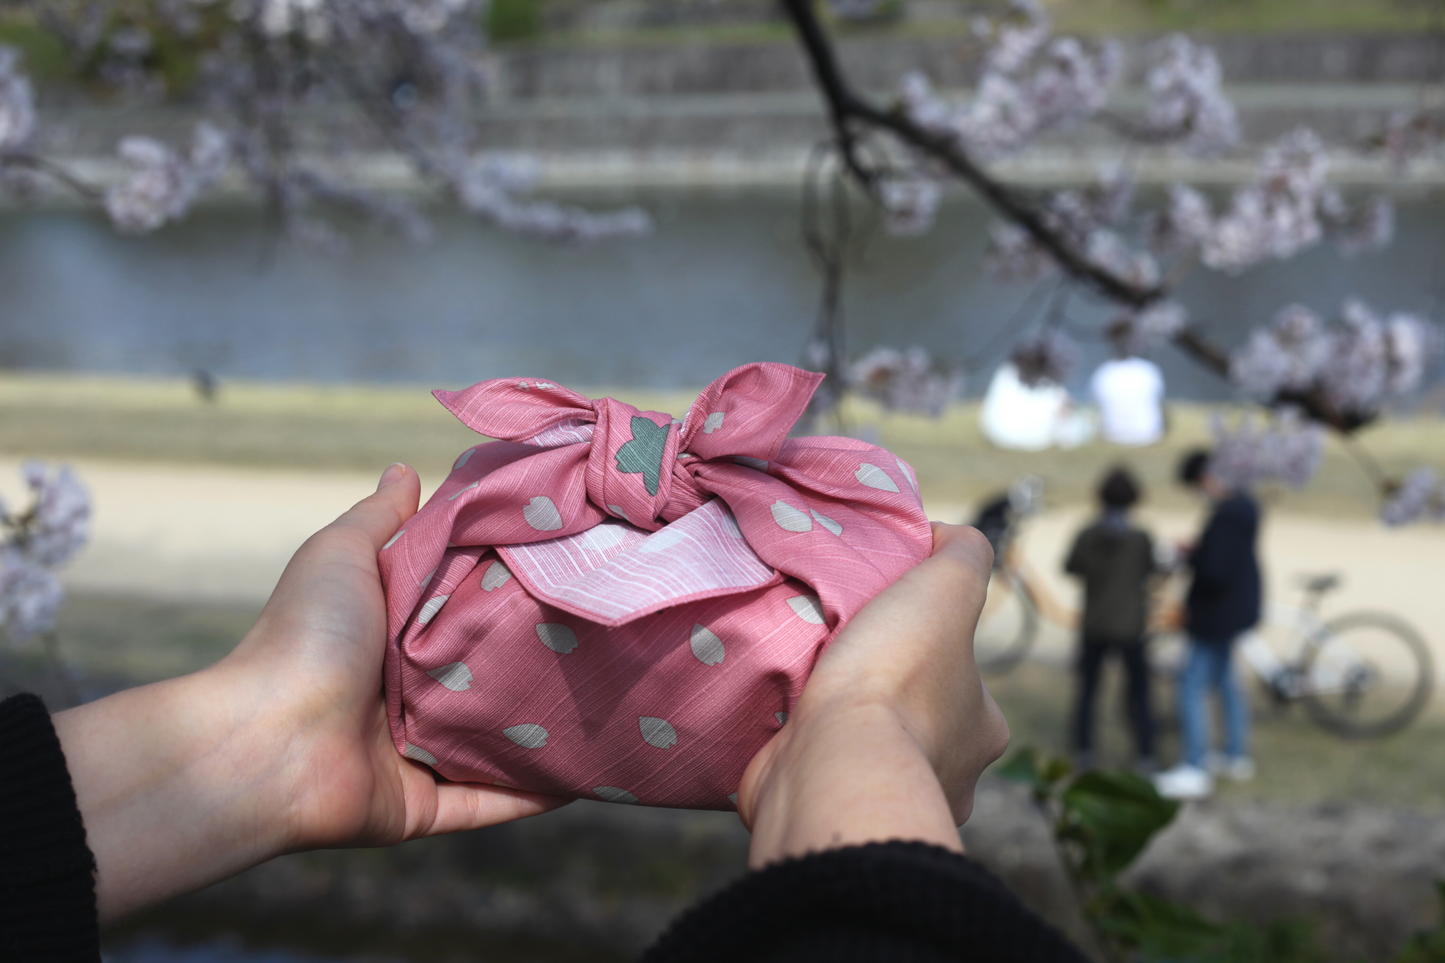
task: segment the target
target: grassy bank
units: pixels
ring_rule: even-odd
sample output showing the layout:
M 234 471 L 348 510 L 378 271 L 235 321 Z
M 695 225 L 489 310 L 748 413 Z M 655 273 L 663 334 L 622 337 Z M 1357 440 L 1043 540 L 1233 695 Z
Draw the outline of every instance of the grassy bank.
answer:
M 412 463 L 426 479 L 440 478 L 477 436 L 447 413 L 422 386 L 332 386 L 225 381 L 213 401 L 202 400 L 186 380 L 8 374 L 0 376 L 0 454 L 55 459 L 84 457 L 143 462 L 226 465 L 293 470 L 377 470 L 396 459 Z M 1141 476 L 1156 507 L 1184 507 L 1193 503 L 1171 481 L 1181 452 L 1209 441 L 1208 409 L 1192 404 L 1171 405 L 1169 437 L 1159 446 L 1126 450 L 1098 442 L 1073 450 L 1032 453 L 998 451 L 979 432 L 976 403 L 957 404 L 940 420 L 882 413 L 876 406 L 854 402 L 844 412 L 845 431 L 885 445 L 915 465 L 925 496 L 938 503 L 972 504 L 1027 472 L 1044 477 L 1053 504 L 1071 504 L 1089 500 L 1095 480 L 1111 464 L 1127 461 Z M 1266 492 L 1267 500 L 1291 511 L 1354 517 L 1372 516 L 1378 503 L 1368 477 L 1339 439 L 1329 439 L 1322 469 L 1306 492 Z M 1445 471 L 1445 419 L 1433 417 L 1386 421 L 1360 434 L 1359 442 L 1390 473 L 1399 474 L 1424 463 Z M 592 397 L 610 393 L 641 408 L 683 414 L 694 393 L 581 388 Z M 833 433 L 838 427 L 828 422 L 820 430 Z

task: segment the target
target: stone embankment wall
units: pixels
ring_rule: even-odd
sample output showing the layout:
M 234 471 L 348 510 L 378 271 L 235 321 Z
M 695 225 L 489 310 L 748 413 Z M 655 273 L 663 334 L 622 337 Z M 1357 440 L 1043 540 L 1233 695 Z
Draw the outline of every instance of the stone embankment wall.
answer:
M 132 924 L 136 928 L 240 930 L 253 940 L 295 945 L 296 933 L 307 932 L 318 948 L 336 949 L 355 939 L 378 953 L 390 944 L 444 959 L 453 946 L 514 946 L 551 959 L 623 960 L 633 958 L 681 909 L 744 873 L 749 838 L 733 814 L 650 810 L 583 802 L 544 816 L 477 832 L 411 843 L 393 850 L 303 854 L 274 861 Z M 1445 816 L 1350 805 L 1288 806 L 1258 802 L 1217 801 L 1191 806 L 1155 841 L 1131 871 L 1132 883 L 1194 907 L 1216 919 L 1308 918 L 1333 958 L 1343 963 L 1388 960 L 1410 934 L 1435 922 L 1432 880 L 1445 872 Z M 1024 900 L 1075 938 L 1087 939 L 1052 849 L 1046 826 L 1018 787 L 985 780 L 963 837 L 970 853 L 998 873 Z
M 481 145 L 488 150 L 529 153 L 540 161 L 545 186 L 758 184 L 793 186 L 799 181 L 809 150 L 828 134 L 820 101 L 797 45 L 783 40 L 742 44 L 692 42 L 499 48 L 486 61 L 491 100 L 481 113 Z M 1309 125 L 1335 144 L 1352 145 L 1379 133 L 1392 113 L 1417 107 L 1425 89 L 1437 100 L 1445 88 L 1445 49 L 1438 38 L 1409 34 L 1382 35 L 1223 37 L 1214 40 L 1241 115 L 1245 143 L 1257 146 L 1300 124 Z M 885 98 L 908 70 L 924 70 L 944 88 L 962 88 L 972 80 L 970 61 L 961 35 L 940 38 L 858 39 L 840 42 L 839 54 L 858 87 Z M 197 114 L 182 108 L 133 112 L 93 110 L 58 112 L 61 122 L 48 128 L 54 154 L 97 160 L 85 170 L 102 182 L 125 173 L 112 154 L 118 137 L 137 130 L 183 141 Z M 1117 163 L 1120 146 L 1099 128 L 1086 125 L 1000 164 L 1000 173 L 1011 180 L 1048 183 L 1091 179 L 1103 163 Z M 1253 173 L 1247 150 L 1232 161 L 1203 163 L 1167 150 L 1143 150 L 1134 155 L 1139 179 L 1234 182 Z M 353 166 L 362 181 L 378 186 L 415 187 L 415 176 L 378 141 L 375 156 Z M 1148 40 L 1126 41 L 1130 74 L 1114 105 L 1124 113 L 1144 102 L 1138 82 Z M 1342 157 L 1334 172 L 1338 181 L 1389 181 L 1393 175 L 1386 165 Z M 1411 177 L 1426 183 L 1445 182 L 1445 168 L 1417 164 Z

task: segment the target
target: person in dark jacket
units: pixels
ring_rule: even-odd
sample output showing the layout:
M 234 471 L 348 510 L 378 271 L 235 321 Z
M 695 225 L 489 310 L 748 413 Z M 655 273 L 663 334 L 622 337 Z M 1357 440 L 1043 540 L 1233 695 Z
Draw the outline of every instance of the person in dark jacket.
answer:
M 1135 741 L 1135 770 L 1147 773 L 1154 769 L 1154 728 L 1149 697 L 1149 670 L 1146 649 L 1150 585 L 1156 570 L 1153 542 L 1147 532 L 1133 524 L 1128 513 L 1141 496 L 1139 484 L 1126 468 L 1116 467 L 1105 476 L 1097 492 L 1103 510 L 1100 518 L 1078 533 L 1065 563 L 1065 571 L 1084 580 L 1084 607 L 1077 660 L 1077 691 L 1072 733 L 1076 764 L 1082 769 L 1092 768 L 1094 704 L 1102 668 L 1110 652 L 1118 655 L 1126 671 L 1125 705 Z
M 1196 489 L 1212 502 L 1212 512 L 1200 537 L 1186 557 L 1193 576 L 1186 601 L 1186 630 L 1189 641 L 1187 660 L 1179 678 L 1179 707 L 1183 757 L 1179 765 L 1157 777 L 1156 784 L 1161 794 L 1176 799 L 1204 798 L 1213 792 L 1215 774 L 1241 781 L 1253 778 L 1255 767 L 1250 754 L 1250 708 L 1235 676 L 1232 655 L 1236 640 L 1260 621 L 1262 602 L 1262 581 L 1256 550 L 1260 518 L 1259 506 L 1246 492 L 1229 487 L 1210 468 L 1208 451 L 1194 451 L 1181 462 L 1180 481 Z M 1223 757 L 1210 753 L 1205 698 L 1209 688 L 1217 692 L 1224 716 L 1225 740 Z
M 33 695 L 0 701 L 0 960 L 99 963 L 99 923 L 107 923 L 287 852 L 335 846 L 382 845 L 526 817 L 569 801 L 501 786 L 450 783 L 395 750 L 387 725 L 381 682 L 387 626 L 376 552 L 415 511 L 421 489 L 414 472 L 397 464 L 385 472 L 377 491 L 305 543 L 293 558 L 255 627 L 225 660 L 194 674 L 121 692 L 51 716 Z M 1007 746 L 1007 728 L 973 663 L 971 637 L 983 604 L 992 559 L 986 541 L 975 529 L 935 524 L 933 554 L 862 609 L 820 657 L 785 726 L 753 757 L 738 786 L 738 813 L 752 833 L 749 874 L 676 920 L 646 954 L 646 963 L 749 960 L 806 963 L 840 960 L 1086 963 L 1086 957 L 964 854 L 956 827 L 969 817 L 977 777 Z

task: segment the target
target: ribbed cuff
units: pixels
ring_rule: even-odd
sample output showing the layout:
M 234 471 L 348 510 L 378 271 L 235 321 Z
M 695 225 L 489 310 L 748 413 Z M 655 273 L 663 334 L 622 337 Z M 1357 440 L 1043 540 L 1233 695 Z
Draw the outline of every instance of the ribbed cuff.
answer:
M 44 703 L 34 695 L 22 694 L 0 702 L 0 959 L 95 963 L 100 957 L 94 878 L 95 860 L 86 843 L 85 832 L 63 753 Z
M 1086 958 L 1063 936 L 1022 905 L 993 875 L 975 862 L 949 850 L 919 842 L 888 842 L 829 850 L 775 864 L 751 874 L 680 916 L 642 958 L 642 963 L 697 963 L 735 960 L 848 963 L 938 963 L 951 960 L 1068 963 L 1086 963 Z

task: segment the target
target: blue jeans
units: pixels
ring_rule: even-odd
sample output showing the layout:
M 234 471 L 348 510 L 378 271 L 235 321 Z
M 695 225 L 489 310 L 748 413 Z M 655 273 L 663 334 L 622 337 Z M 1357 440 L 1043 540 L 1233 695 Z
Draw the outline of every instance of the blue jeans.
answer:
M 1218 692 L 1224 715 L 1225 731 L 1225 754 L 1232 758 L 1249 756 L 1250 707 L 1234 675 L 1232 661 L 1233 639 L 1221 642 L 1190 638 L 1187 662 L 1179 678 L 1178 695 L 1184 762 L 1192 766 L 1203 767 L 1209 741 L 1209 720 L 1205 702 L 1207 691 L 1211 686 Z

